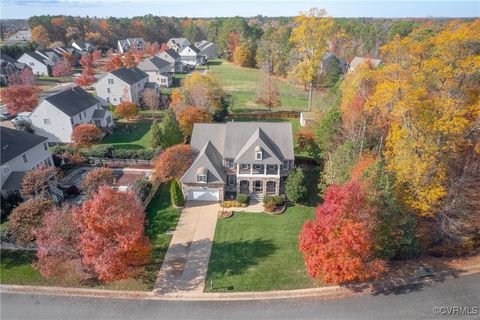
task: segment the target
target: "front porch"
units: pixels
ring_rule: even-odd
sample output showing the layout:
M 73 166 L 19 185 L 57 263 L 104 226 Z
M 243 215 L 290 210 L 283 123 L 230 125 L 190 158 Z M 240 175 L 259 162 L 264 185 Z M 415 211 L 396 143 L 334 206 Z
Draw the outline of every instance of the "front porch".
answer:
M 238 177 L 237 186 L 237 193 L 246 194 L 252 197 L 258 197 L 262 198 L 268 195 L 280 195 L 280 179 L 276 178 L 272 178 L 260 179 L 253 177 Z

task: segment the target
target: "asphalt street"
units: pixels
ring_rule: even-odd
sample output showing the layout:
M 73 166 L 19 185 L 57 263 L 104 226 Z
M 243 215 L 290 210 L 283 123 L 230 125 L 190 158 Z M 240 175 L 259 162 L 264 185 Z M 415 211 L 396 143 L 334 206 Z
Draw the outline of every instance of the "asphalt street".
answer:
M 474 274 L 456 278 L 450 278 L 444 281 L 423 286 L 412 286 L 378 294 L 366 294 L 340 299 L 299 299 L 252 301 L 175 301 L 129 300 L 79 297 L 70 297 L 28 294 L 1 293 L 1 319 L 90 319 L 203 319 L 371 319 L 480 319 L 480 274 Z

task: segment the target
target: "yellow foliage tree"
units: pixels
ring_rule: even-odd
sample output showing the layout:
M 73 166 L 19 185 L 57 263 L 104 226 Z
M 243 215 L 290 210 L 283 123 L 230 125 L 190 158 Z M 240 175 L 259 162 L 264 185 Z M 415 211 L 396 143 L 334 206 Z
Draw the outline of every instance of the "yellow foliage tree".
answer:
M 49 42 L 49 38 L 48 31 L 44 26 L 40 25 L 33 27 L 31 33 L 32 41 L 40 45 L 41 47 L 46 48 Z
M 326 16 L 326 10 L 313 8 L 310 11 L 303 13 L 295 18 L 293 23 L 295 27 L 292 31 L 290 41 L 294 46 L 293 50 L 297 62 L 293 67 L 289 75 L 302 84 L 309 87 L 309 100 L 308 109 L 310 112 L 311 106 L 311 99 L 313 87 L 318 76 L 322 58 L 327 53 L 328 47 L 328 41 L 332 35 L 334 24 L 333 18 Z

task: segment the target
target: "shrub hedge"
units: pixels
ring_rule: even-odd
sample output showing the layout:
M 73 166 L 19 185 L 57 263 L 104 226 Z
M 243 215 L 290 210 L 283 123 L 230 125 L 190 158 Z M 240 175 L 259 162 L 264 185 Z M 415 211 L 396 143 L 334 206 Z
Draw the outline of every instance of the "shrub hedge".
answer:
M 238 194 L 236 198 L 236 202 L 237 202 L 241 204 L 248 204 L 249 199 L 248 195 L 244 194 Z
M 176 180 L 172 180 L 170 188 L 171 198 L 172 203 L 176 206 L 182 206 L 185 204 L 185 200 L 183 194 L 177 181 Z

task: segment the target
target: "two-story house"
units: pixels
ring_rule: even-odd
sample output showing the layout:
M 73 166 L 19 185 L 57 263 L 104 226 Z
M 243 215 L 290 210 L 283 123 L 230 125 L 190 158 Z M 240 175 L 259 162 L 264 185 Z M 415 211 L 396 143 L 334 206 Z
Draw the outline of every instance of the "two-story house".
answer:
M 167 42 L 167 46 L 175 51 L 179 53 L 180 52 L 186 47 L 192 44 L 185 38 L 172 38 Z
M 193 66 L 197 66 L 205 63 L 206 62 L 206 58 L 205 56 L 201 54 L 199 49 L 192 45 L 188 45 L 190 46 L 185 47 L 180 53 L 182 63 L 185 65 Z
M 157 54 L 156 56 L 169 62 L 170 64 L 170 68 L 169 72 L 174 73 L 182 73 L 183 71 L 183 64 L 181 58 L 181 57 L 175 50 L 171 49 L 168 49 L 164 51 Z
M 170 62 L 169 62 L 156 56 L 151 58 L 147 58 L 138 64 L 137 68 L 145 72 L 149 75 L 149 82 L 157 83 L 159 86 L 168 87 L 172 86 L 172 75 L 168 72 L 170 72 L 171 66 Z
M 91 52 L 95 50 L 95 48 L 91 43 L 78 40 L 76 40 L 72 42 L 71 45 L 73 47 L 82 53 Z
M 75 86 L 64 91 L 45 97 L 33 111 L 30 115 L 30 120 L 35 133 L 48 138 L 48 142 L 57 143 L 72 143 L 71 135 L 74 127 L 79 124 L 94 124 L 98 127 L 107 129 L 113 126 L 112 115 L 108 110 L 100 106 L 99 101 L 81 87 Z
M 121 54 L 122 54 L 131 50 L 134 50 L 141 51 L 145 49 L 145 42 L 143 38 L 128 38 L 126 39 L 118 40 L 118 49 Z
M 182 185 L 182 190 L 187 200 L 217 201 L 223 200 L 226 193 L 234 195 L 240 193 L 247 194 L 251 197 L 260 199 L 267 195 L 278 195 L 282 193 L 285 179 L 294 165 L 294 151 L 291 123 L 257 122 L 228 122 L 223 124 L 195 124 L 193 130 L 190 144 L 195 154 L 195 159 L 193 163 L 180 180 Z
M 136 103 L 139 99 L 149 78 L 148 74 L 136 67 L 130 68 L 121 67 L 122 68 L 103 74 L 94 85 L 93 85 L 98 99 L 103 106 L 113 105 L 117 105 L 125 101 L 133 102 Z
M 18 192 L 22 187 L 23 178 L 26 172 L 41 165 L 48 166 L 53 166 L 53 160 L 47 144 L 47 138 L 45 137 L 16 130 L 1 126 L 0 131 L 1 138 L 0 169 L 1 176 L 0 183 L 2 195 L 6 196 L 12 192 Z
M 24 53 L 18 60 L 18 62 L 23 63 L 30 67 L 35 75 L 51 76 L 53 66 L 59 61 L 64 58 L 52 49 L 46 49 L 44 50 L 38 50 Z
M 6 54 L 2 53 L 0 55 L 0 85 L 4 86 L 8 85 L 8 80 L 9 76 L 20 73 L 23 69 L 28 67 L 23 63 L 21 63 L 12 58 Z
M 216 44 L 213 43 L 206 40 L 203 40 L 199 42 L 195 42 L 195 47 L 199 49 L 200 50 L 200 54 L 205 56 L 208 59 L 217 59 L 218 57 L 218 50 Z

